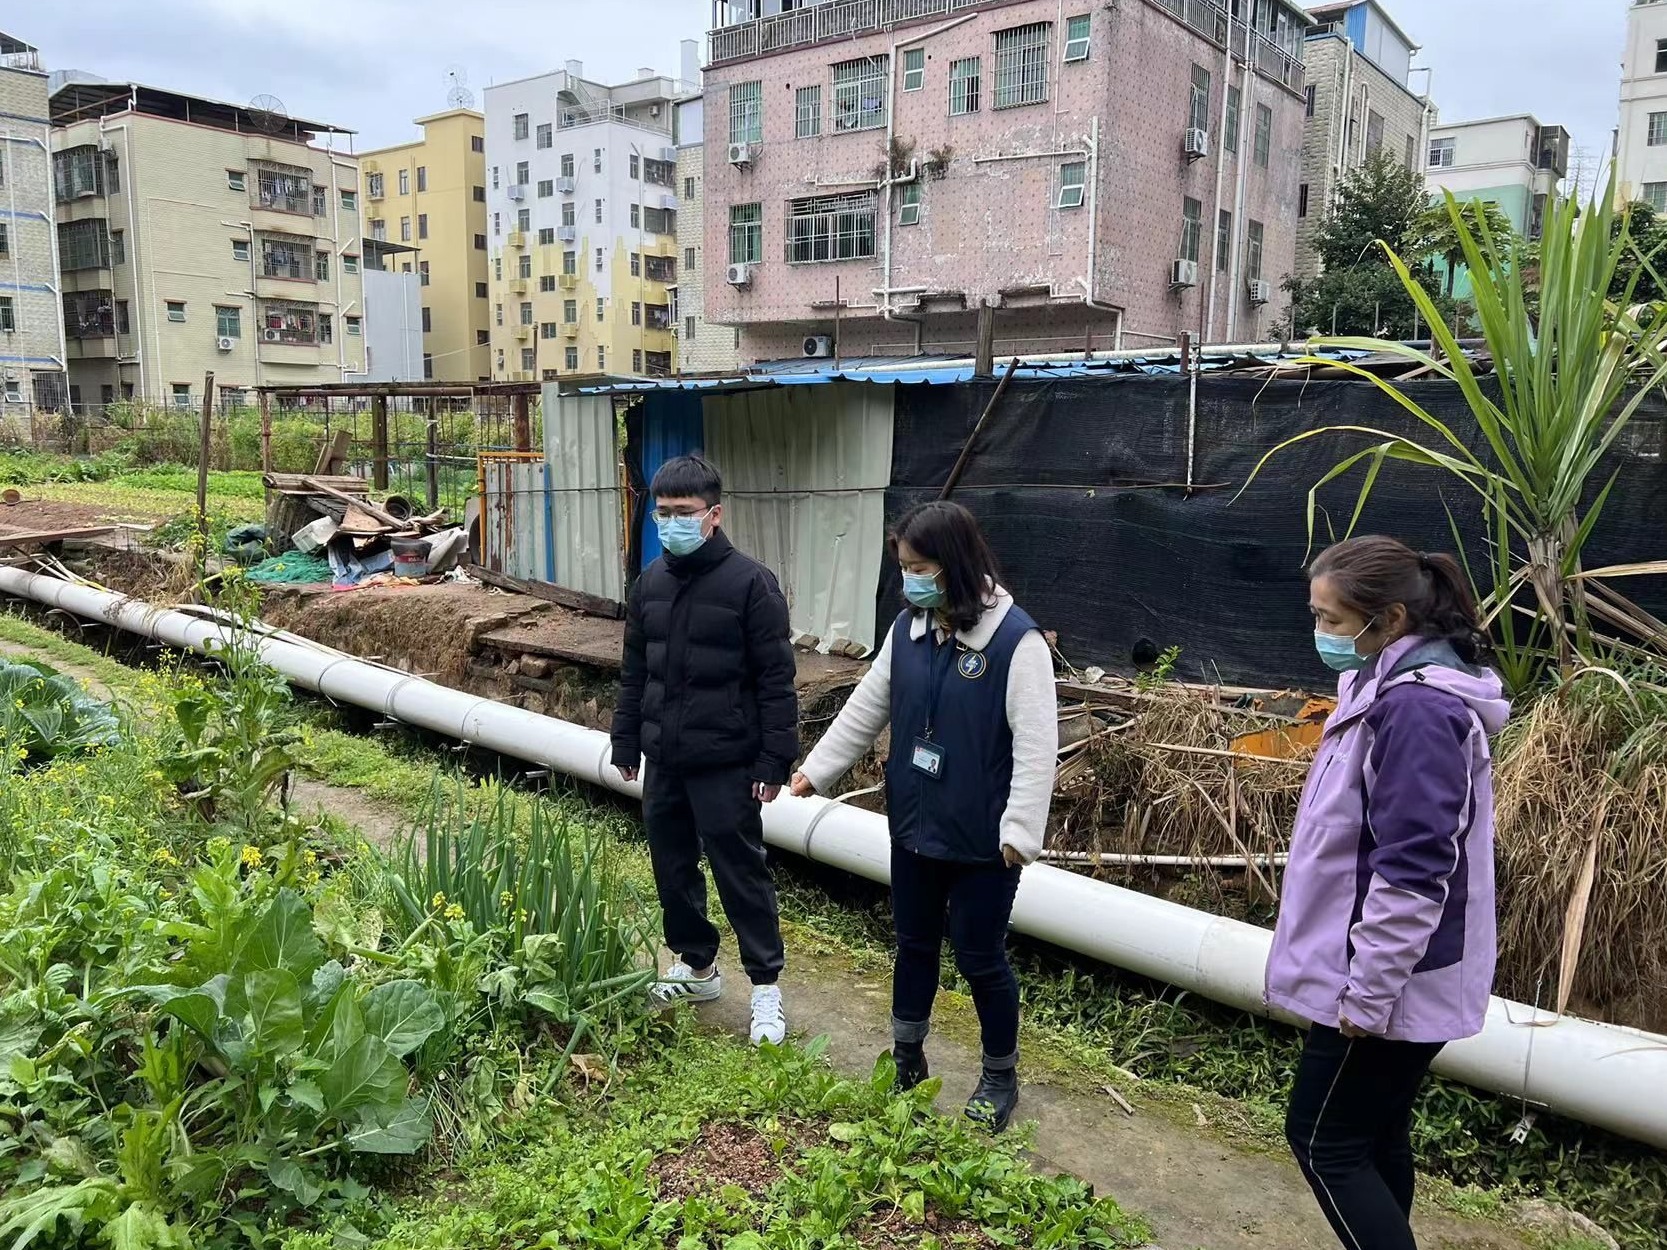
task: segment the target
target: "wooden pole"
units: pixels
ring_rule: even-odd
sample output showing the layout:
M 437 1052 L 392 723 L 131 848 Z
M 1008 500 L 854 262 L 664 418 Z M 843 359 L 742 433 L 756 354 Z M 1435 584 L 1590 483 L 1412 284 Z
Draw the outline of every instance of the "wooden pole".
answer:
M 955 489 L 973 452 L 976 443 L 997 406 L 1020 363 L 1020 358 L 1014 357 L 961 451 L 959 456 L 938 498 L 942 500 L 948 499 Z
M 426 477 L 427 487 L 426 494 L 427 506 L 432 510 L 439 507 L 438 421 L 432 414 L 426 425 Z
M 513 395 L 513 443 L 515 451 L 531 451 L 530 396 L 524 392 Z
M 273 472 L 272 451 L 272 426 L 271 397 L 269 393 L 264 391 L 259 393 L 259 404 L 261 427 L 261 464 L 263 473 Z
M 372 423 L 373 487 L 379 491 L 386 491 L 389 485 L 388 414 L 388 399 L 384 394 L 373 397 Z
M 981 300 L 978 309 L 977 336 L 975 375 L 979 377 L 994 377 L 994 346 L 995 310 L 988 300 Z
M 214 373 L 210 371 L 205 374 L 199 438 L 199 456 L 196 504 L 198 537 L 197 549 L 197 579 L 200 584 L 206 575 L 206 561 L 209 538 L 209 528 L 206 508 L 212 433 L 212 417 L 215 392 Z

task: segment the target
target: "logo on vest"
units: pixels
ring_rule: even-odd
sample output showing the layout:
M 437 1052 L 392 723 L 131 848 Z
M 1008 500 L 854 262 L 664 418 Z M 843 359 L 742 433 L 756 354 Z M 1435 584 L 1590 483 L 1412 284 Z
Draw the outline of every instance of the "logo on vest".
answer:
M 962 655 L 957 663 L 958 670 L 963 677 L 970 680 L 975 680 L 982 677 L 987 670 L 987 659 L 982 653 L 969 650 Z

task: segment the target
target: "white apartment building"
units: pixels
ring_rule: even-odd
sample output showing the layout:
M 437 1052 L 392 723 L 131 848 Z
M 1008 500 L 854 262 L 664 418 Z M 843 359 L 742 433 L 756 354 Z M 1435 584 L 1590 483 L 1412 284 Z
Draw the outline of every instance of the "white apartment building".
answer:
M 563 70 L 488 88 L 485 93 L 488 231 L 492 301 L 492 379 L 528 382 L 576 373 L 669 375 L 676 367 L 670 290 L 678 281 L 679 154 L 674 144 L 675 104 L 689 89 L 676 79 L 642 68 L 632 82 L 610 86 L 584 78 L 582 62 L 570 61 Z
M 705 176 L 704 97 L 696 96 L 678 103 L 678 175 L 683 199 L 678 220 L 678 238 L 681 260 L 675 299 L 678 340 L 677 366 L 681 373 L 732 372 L 739 368 L 739 328 L 711 323 L 706 319 L 706 282 L 708 270 L 705 250 L 704 181 Z
M 1642 199 L 1658 211 L 1667 212 L 1667 0 L 1633 0 L 1628 13 L 1627 39 L 1622 60 L 1619 123 L 1615 138 L 1616 190 L 1623 203 Z
M 0 32 L 0 437 L 24 435 L 35 410 L 61 410 L 67 399 L 65 364 L 67 351 L 63 330 L 53 217 L 52 165 L 49 147 L 48 82 L 36 48 Z
M 1427 181 L 1433 197 L 1450 190 L 1459 201 L 1479 199 L 1496 205 L 1521 235 L 1538 239 L 1548 201 L 1557 196 L 1568 166 L 1569 134 L 1563 127 L 1543 125 L 1530 114 L 1436 125 L 1431 128 Z
M 312 385 L 362 377 L 365 367 L 358 159 L 318 142 L 344 144 L 349 132 L 324 124 L 138 84 L 69 73 L 51 94 L 53 165 L 71 401 L 86 407 L 136 399 L 188 408 L 200 405 L 205 374 L 212 371 L 221 400 L 236 405 L 261 385 Z

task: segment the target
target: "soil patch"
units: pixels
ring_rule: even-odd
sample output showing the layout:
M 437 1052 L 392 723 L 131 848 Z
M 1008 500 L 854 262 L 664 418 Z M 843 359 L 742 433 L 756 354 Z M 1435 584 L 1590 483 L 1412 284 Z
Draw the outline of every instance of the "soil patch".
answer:
M 151 517 L 139 518 L 104 507 L 60 501 L 27 498 L 15 505 L 0 505 L 0 532 L 49 531 L 135 520 L 150 521 Z M 26 496 L 28 488 L 19 488 Z
M 920 1250 L 927 1236 L 935 1237 L 944 1250 L 996 1250 L 997 1243 L 974 1222 L 962 1219 L 949 1219 L 928 1208 L 923 1224 L 917 1225 L 907 1220 L 900 1210 L 895 1210 L 886 1217 L 871 1217 L 850 1231 L 864 1250 Z
M 754 1198 L 764 1195 L 782 1176 L 781 1158 L 777 1156 L 765 1136 L 750 1124 L 734 1122 L 706 1125 L 692 1143 L 680 1153 L 659 1158 L 650 1168 L 647 1176 L 657 1183 L 659 1201 L 679 1203 L 696 1194 L 712 1194 L 726 1187 L 735 1186 Z

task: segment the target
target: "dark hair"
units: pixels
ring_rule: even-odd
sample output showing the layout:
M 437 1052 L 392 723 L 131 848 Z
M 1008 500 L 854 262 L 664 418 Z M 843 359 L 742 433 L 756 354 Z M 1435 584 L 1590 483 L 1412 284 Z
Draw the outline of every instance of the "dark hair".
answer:
M 953 502 L 935 501 L 912 508 L 896 522 L 889 539 L 892 554 L 896 557 L 900 544 L 907 544 L 916 554 L 941 566 L 946 599 L 939 613 L 954 630 L 967 631 L 975 627 L 985 610 L 993 604 L 993 589 L 1000 578 L 996 561 L 974 517 L 967 509 Z
M 1397 603 L 1405 607 L 1408 634 L 1448 641 L 1465 663 L 1478 663 L 1489 649 L 1469 582 L 1458 561 L 1452 555 L 1417 553 L 1396 539 L 1382 536 L 1367 536 L 1344 541 L 1324 551 L 1310 568 L 1310 580 L 1323 576 L 1331 580 L 1344 604 L 1367 617 L 1377 617 Z
M 666 461 L 655 474 L 650 489 L 652 498 L 701 498 L 710 508 L 720 502 L 723 480 L 717 469 L 703 457 L 697 454 L 690 454 Z

